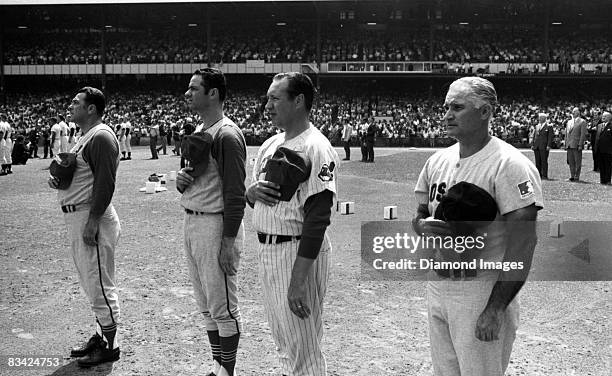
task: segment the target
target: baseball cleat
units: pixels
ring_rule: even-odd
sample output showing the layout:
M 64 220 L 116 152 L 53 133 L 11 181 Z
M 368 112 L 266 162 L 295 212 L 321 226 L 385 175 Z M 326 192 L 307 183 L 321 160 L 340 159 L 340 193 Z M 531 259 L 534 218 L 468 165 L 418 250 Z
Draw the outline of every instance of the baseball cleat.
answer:
M 116 361 L 120 359 L 120 349 L 116 348 L 111 350 L 106 348 L 106 342 L 101 343 L 94 350 L 87 355 L 81 358 L 77 359 L 77 364 L 82 367 L 89 367 L 101 364 L 103 363 Z
M 81 346 L 72 348 L 70 356 L 73 357 L 81 357 L 85 356 L 93 351 L 97 347 L 99 343 L 103 341 L 102 337 L 97 333 L 96 333 L 84 344 Z

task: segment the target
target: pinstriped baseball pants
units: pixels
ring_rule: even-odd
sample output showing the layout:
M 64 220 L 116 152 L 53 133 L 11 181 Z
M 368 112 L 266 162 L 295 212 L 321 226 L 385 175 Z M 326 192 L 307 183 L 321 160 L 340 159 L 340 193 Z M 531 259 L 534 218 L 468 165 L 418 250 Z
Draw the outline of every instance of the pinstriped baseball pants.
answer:
M 267 318 L 273 338 L 277 347 L 282 369 L 282 374 L 292 376 L 326 376 L 326 362 L 321 347 L 323 332 L 322 320 L 323 302 L 326 293 L 331 255 L 331 246 L 326 236 L 320 253 L 314 263 L 307 280 L 307 296 L 308 304 L 311 310 L 311 315 L 305 319 L 300 319 L 289 308 L 287 294 L 294 262 L 296 258 L 299 242 L 293 241 L 276 244 L 259 244 L 259 273 L 262 287 Z
M 100 219 L 98 238 L 98 243 L 95 247 L 86 245 L 83 240 L 83 231 L 89 215 L 89 210 L 83 210 L 63 214 L 71 240 L 72 256 L 78 273 L 80 284 L 88 297 L 93 311 L 100 325 L 104 327 L 112 326 L 118 322 L 120 317 L 120 310 L 115 285 L 115 265 L 114 261 L 115 249 L 119 239 L 121 229 L 118 216 L 111 203 Z
M 241 316 L 238 303 L 236 275 L 232 276 L 226 275 L 220 268 L 218 259 L 223 233 L 223 214 L 194 215 L 185 214 L 184 221 L 184 232 L 185 252 L 190 276 L 194 290 L 194 296 L 199 307 L 204 316 L 207 331 L 214 331 L 218 330 L 221 337 L 230 337 L 242 331 Z M 241 251 L 243 247 L 244 229 L 241 225 L 236 238 L 234 248 Z

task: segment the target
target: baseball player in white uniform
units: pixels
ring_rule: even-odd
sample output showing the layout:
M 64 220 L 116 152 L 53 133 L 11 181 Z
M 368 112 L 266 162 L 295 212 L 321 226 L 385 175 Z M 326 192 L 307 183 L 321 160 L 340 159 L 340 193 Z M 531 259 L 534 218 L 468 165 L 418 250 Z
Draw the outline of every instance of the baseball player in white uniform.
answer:
M 50 177 L 48 183 L 51 188 L 58 189 L 58 197 L 71 241 L 72 256 L 79 276 L 79 281 L 88 298 L 96 320 L 96 332 L 84 346 L 72 349 L 71 356 L 79 358 L 77 362 L 79 366 L 87 367 L 118 360 L 120 356 L 119 341 L 117 327 L 120 317 L 119 303 L 115 285 L 115 250 L 121 230 L 118 216 L 111 202 L 115 189 L 116 173 L 119 162 L 119 150 L 118 141 L 112 129 L 102 122 L 106 101 L 102 91 L 91 87 L 85 87 L 77 93 L 69 107 L 70 118 L 81 127 L 83 136 L 71 151 L 76 154 L 76 168 L 71 179 L 57 175 L 60 171 L 56 172 L 52 171 L 55 175 Z
M 131 122 L 125 117 L 123 122 L 121 123 L 120 143 L 122 157 L 121 160 L 131 160 Z M 127 152 L 127 157 L 125 156 Z
M 65 120 L 63 115 L 58 115 L 59 120 L 60 134 L 60 152 L 67 152 L 70 150 L 69 145 L 69 133 L 70 131 L 68 125 L 64 120 Z
M 60 124 L 59 117 L 55 120 L 58 121 L 52 126 L 50 131 L 51 133 L 51 147 L 52 155 L 56 156 L 57 155 L 61 152 L 62 152 L 61 147 L 61 133 L 62 128 Z
M 487 230 L 486 248 L 478 255 L 485 261 L 523 261 L 525 268 L 514 270 L 477 270 L 475 275 L 431 273 L 427 288 L 429 328 L 434 375 L 439 376 L 502 376 L 508 364 L 518 324 L 518 294 L 527 276 L 536 242 L 535 223 L 537 212 L 543 205 L 541 182 L 538 171 L 529 159 L 512 146 L 489 134 L 488 128 L 497 100 L 495 89 L 489 81 L 476 77 L 464 77 L 452 83 L 447 94 L 445 104 L 447 111 L 444 118 L 449 136 L 457 139 L 458 143 L 436 153 L 428 159 L 419 177 L 415 190 L 419 208 L 413 226 L 417 234 L 452 235 L 452 227 L 448 222 L 425 220 L 432 216 L 441 200 L 451 187 L 462 181 L 474 184 L 488 192 L 495 199 L 499 211 L 495 222 Z
M 267 94 L 268 99 L 266 107 L 274 125 L 286 131 L 269 139 L 260 147 L 253 172 L 253 181 L 247 190 L 247 202 L 254 208 L 253 224 L 259 238 L 259 271 L 264 297 L 264 303 L 272 335 L 277 346 L 283 374 L 297 376 L 309 375 L 316 376 L 326 375 L 326 364 L 321 347 L 323 331 L 322 319 L 323 301 L 326 294 L 332 246 L 325 232 L 330 222 L 331 208 L 337 193 L 337 176 L 338 156 L 325 136 L 308 121 L 314 95 L 314 87 L 309 77 L 301 73 L 281 73 L 275 76 Z M 306 156 L 306 160 L 311 164 L 310 174 L 307 180 L 300 182 L 291 197 L 281 201 L 282 184 L 266 180 L 266 166 L 281 146 Z
M 12 134 L 12 128 L 8 122 L 6 115 L 2 114 L 0 120 L 0 159 L 1 167 L 0 176 L 10 174 L 12 173 L 12 151 L 13 147 Z

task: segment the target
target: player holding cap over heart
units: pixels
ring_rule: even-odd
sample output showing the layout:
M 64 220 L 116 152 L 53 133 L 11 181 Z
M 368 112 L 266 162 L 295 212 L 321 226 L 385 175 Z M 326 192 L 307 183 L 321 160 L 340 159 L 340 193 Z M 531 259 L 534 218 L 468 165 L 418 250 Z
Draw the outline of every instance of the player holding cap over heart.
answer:
M 277 74 L 268 90 L 266 108 L 274 125 L 286 131 L 267 140 L 259 150 L 252 174 L 253 183 L 247 189 L 247 202 L 254 208 L 253 223 L 259 238 L 259 271 L 264 297 L 264 303 L 272 335 L 278 348 L 283 375 L 326 375 L 326 364 L 321 347 L 322 333 L 322 308 L 327 286 L 331 246 L 325 230 L 330 223 L 331 209 L 337 190 L 337 176 L 338 156 L 327 139 L 309 120 L 315 90 L 310 78 L 304 74 L 295 72 Z
M 194 133 L 185 137 L 182 145 L 183 155 L 188 165 L 177 173 L 176 187 L 182 195 L 181 204 L 184 209 L 184 237 L 187 262 L 194 290 L 194 296 L 199 307 L 204 316 L 206 328 L 211 346 L 215 370 L 208 375 L 219 376 L 235 375 L 234 369 L 241 330 L 241 317 L 238 304 L 236 275 L 239 264 L 244 235 L 242 221 L 245 207 L 246 145 L 242 132 L 235 123 L 224 115 L 223 106 L 226 95 L 226 81 L 222 72 L 214 68 L 204 68 L 193 73 L 185 96 L 189 108 L 200 115 L 201 122 L 196 128 Z

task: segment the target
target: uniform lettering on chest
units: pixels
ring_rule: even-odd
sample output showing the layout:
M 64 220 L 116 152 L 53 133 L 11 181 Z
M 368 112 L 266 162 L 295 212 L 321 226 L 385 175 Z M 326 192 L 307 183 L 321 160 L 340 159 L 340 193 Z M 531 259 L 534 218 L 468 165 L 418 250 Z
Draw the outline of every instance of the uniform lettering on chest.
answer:
M 432 202 L 435 200 L 438 202 L 440 202 L 442 198 L 446 193 L 447 189 L 447 183 L 445 182 L 441 182 L 439 183 L 435 183 L 431 186 L 429 194 L 429 201 Z

